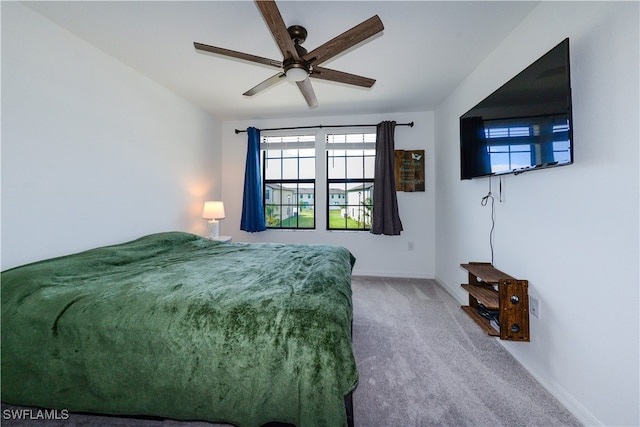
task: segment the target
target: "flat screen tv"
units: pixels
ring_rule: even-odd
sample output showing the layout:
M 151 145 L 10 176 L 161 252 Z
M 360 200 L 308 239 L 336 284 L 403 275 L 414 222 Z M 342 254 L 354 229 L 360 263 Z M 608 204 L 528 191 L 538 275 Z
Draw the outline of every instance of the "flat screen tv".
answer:
M 567 38 L 460 117 L 460 150 L 461 180 L 505 174 L 517 174 L 522 172 L 573 164 L 572 109 L 570 75 L 569 42 Z

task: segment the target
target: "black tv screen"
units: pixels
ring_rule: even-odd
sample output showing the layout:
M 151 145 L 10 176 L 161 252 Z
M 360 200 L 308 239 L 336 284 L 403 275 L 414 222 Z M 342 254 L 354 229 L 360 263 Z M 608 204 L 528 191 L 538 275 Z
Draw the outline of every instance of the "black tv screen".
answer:
M 516 174 L 527 171 L 573 164 L 572 110 L 570 78 L 569 43 L 568 37 L 470 110 L 460 117 L 460 148 L 461 180 L 512 173 Z

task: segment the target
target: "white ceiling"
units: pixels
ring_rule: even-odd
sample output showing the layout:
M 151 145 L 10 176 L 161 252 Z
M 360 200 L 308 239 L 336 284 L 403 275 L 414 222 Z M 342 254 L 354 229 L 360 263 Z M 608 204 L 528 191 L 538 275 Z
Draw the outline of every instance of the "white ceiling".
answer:
M 24 2 L 27 6 L 67 29 L 98 48 L 209 112 L 219 120 L 235 120 L 282 117 L 316 116 L 433 110 L 522 20 L 539 2 L 519 1 L 279 1 L 278 6 L 286 25 L 303 25 L 309 35 L 303 46 L 309 51 L 374 15 L 379 15 L 385 28 L 383 32 L 322 65 L 326 67 L 376 79 L 375 85 L 369 89 L 312 79 L 319 105 L 310 110 L 296 85 L 284 81 L 252 97 L 245 97 L 241 94 L 279 71 L 275 68 L 228 58 L 194 50 L 194 41 L 282 61 L 281 54 L 255 4 L 250 1 L 112 1 L 104 2 L 82 1 Z

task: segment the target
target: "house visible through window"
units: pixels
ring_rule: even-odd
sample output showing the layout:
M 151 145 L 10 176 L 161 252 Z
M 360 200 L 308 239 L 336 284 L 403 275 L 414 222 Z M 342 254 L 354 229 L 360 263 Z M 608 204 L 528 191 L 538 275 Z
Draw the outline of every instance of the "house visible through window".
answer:
M 327 162 L 327 230 L 370 230 L 373 214 L 373 191 L 375 159 L 375 133 L 350 133 L 346 134 L 326 134 Z
M 266 227 L 272 229 L 316 229 L 316 208 L 324 209 L 326 213 L 326 230 L 369 230 L 372 224 L 373 210 L 372 211 L 375 158 L 375 145 L 376 135 L 374 129 L 363 132 L 350 130 L 342 133 L 316 132 L 312 135 L 285 133 L 281 135 L 266 134 L 261 137 L 261 153 L 263 165 L 264 205 Z M 326 200 L 318 202 L 316 195 L 316 183 L 317 175 L 322 179 L 326 179 Z M 316 174 L 316 152 L 326 154 L 326 173 Z
M 315 135 L 295 135 L 293 136 L 262 136 L 261 141 L 261 151 L 263 163 L 263 173 L 265 221 L 267 228 L 294 229 L 315 229 Z

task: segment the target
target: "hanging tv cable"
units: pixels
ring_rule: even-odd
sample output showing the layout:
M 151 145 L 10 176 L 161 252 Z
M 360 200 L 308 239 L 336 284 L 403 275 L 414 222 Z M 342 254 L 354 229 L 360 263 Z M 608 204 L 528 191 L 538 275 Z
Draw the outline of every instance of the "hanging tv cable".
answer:
M 487 195 L 482 198 L 481 203 L 482 206 L 486 206 L 491 199 L 491 229 L 489 235 L 489 242 L 491 254 L 491 264 L 493 267 L 494 261 L 494 241 L 495 219 L 495 200 L 492 194 L 492 189 L 491 185 L 493 180 L 489 177 L 489 191 Z

